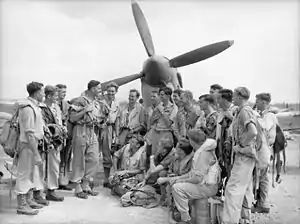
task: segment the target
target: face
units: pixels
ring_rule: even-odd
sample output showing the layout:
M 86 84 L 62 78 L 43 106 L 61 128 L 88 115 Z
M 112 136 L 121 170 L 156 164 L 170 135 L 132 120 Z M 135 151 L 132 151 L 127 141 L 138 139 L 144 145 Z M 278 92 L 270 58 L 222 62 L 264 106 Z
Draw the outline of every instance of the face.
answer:
M 151 95 L 151 101 L 152 105 L 156 105 L 159 101 L 160 99 L 157 93 L 152 92 Z
M 117 92 L 115 87 L 109 87 L 107 90 L 107 95 L 110 97 L 114 97 L 116 93 Z
M 160 91 L 159 94 L 160 98 L 162 102 L 166 102 L 169 98 L 169 96 L 165 94 L 165 92 L 164 91 Z
M 136 138 L 131 138 L 129 142 L 130 146 L 131 149 L 136 150 L 140 147 L 139 146 L 138 142 Z
M 227 101 L 226 100 L 222 98 L 220 94 L 218 94 L 217 97 L 217 102 L 219 106 L 223 109 L 227 108 L 226 107 L 226 103 Z
M 241 98 L 236 91 L 234 91 L 233 96 L 233 103 L 235 106 L 239 106 L 241 103 Z
M 65 99 L 66 95 L 66 88 L 61 88 L 63 89 L 59 89 L 58 96 L 59 100 L 61 101 Z
M 47 98 L 51 103 L 55 103 L 58 102 L 58 94 L 59 96 L 58 92 L 54 92 L 54 94 L 52 95 L 48 95 Z
M 263 100 L 256 98 L 256 106 L 257 110 L 262 111 L 266 110 L 265 109 L 265 106 L 266 104 Z
M 36 94 L 36 100 L 39 102 L 43 102 L 45 97 L 45 94 L 44 89 L 42 86 L 41 90 L 39 90 Z
M 203 98 L 199 100 L 200 109 L 204 111 L 206 111 L 208 108 L 208 102 L 204 100 L 203 99 Z
M 102 91 L 101 86 L 101 84 L 100 84 L 96 86 L 91 89 L 91 91 L 94 95 L 95 97 L 99 95 L 99 93 L 100 95 Z
M 186 94 L 183 93 L 181 96 L 181 100 L 184 105 L 190 104 L 189 103 L 189 99 Z
M 173 99 L 176 105 L 178 106 L 180 103 L 180 97 L 177 93 L 173 93 L 172 97 L 173 95 Z
M 129 103 L 133 104 L 136 103 L 138 98 L 137 97 L 137 93 L 135 92 L 130 92 L 129 95 L 129 99 L 128 97 Z

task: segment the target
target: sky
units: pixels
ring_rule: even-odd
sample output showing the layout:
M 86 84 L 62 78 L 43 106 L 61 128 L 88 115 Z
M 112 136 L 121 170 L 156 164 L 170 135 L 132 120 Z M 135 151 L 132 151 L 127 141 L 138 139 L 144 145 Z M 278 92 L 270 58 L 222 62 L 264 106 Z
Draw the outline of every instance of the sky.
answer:
M 147 20 L 154 42 L 156 53 L 171 58 L 205 45 L 225 40 L 235 40 L 233 46 L 216 56 L 195 64 L 178 69 L 183 78 L 184 89 L 190 89 L 196 97 L 209 91 L 209 86 L 216 83 L 231 89 L 240 86 L 247 86 L 251 93 L 251 99 L 254 100 L 256 94 L 262 92 L 271 92 L 273 102 L 299 102 L 300 93 L 299 44 L 299 4 L 297 0 L 251 1 L 214 1 L 144 0 L 139 2 Z M 130 0 L 116 1 L 65 1 L 29 1 L 1 0 L 1 48 L 0 99 L 24 98 L 27 94 L 25 85 L 33 80 L 48 84 L 65 83 L 68 87 L 68 98 L 77 97 L 87 86 L 88 81 L 94 79 L 104 82 L 114 78 L 141 72 L 143 62 L 148 58 L 134 22 Z M 117 99 L 126 100 L 130 89 L 135 88 L 140 89 L 140 79 L 119 88 Z

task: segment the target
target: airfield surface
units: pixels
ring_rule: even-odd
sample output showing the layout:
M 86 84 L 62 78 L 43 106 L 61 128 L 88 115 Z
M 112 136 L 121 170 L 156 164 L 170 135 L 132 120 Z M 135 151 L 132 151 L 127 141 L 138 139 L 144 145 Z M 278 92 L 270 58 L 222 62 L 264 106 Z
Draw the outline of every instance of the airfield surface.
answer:
M 138 207 L 131 207 L 125 208 L 121 207 L 118 198 L 111 196 L 109 190 L 101 187 L 95 188 L 101 193 L 97 196 L 84 200 L 73 197 L 73 192 L 58 191 L 59 194 L 65 196 L 65 202 L 53 202 L 47 207 L 43 208 L 37 216 L 28 216 L 16 215 L 16 200 L 14 199 L 11 206 L 9 202 L 9 193 L 8 186 L 4 184 L 0 185 L 0 224 L 40 224 L 53 223 L 100 224 L 112 224 L 135 223 L 151 224 L 155 223 L 164 224 L 168 223 L 167 209 L 159 207 L 151 209 L 146 209 Z M 253 215 L 256 224 L 289 224 L 300 223 L 300 179 L 299 156 L 299 149 L 300 137 L 298 134 L 295 139 L 290 141 L 287 150 L 287 173 L 282 175 L 283 182 L 270 190 L 271 213 L 267 215 Z M 3 172 L 3 162 L 6 157 L 0 149 L 0 168 Z M 101 170 L 97 176 L 97 182 L 101 184 L 103 174 Z M 9 175 L 5 173 L 6 179 Z

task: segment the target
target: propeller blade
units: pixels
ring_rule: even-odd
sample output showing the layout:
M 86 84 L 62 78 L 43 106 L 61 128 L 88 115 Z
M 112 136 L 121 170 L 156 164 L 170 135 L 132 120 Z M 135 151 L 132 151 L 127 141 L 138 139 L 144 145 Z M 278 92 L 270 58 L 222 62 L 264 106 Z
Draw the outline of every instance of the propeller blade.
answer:
M 132 10 L 135 21 L 137 27 L 141 38 L 146 50 L 149 57 L 155 54 L 154 46 L 153 43 L 151 35 L 147 22 L 141 9 L 138 4 L 135 0 L 132 0 Z
M 126 84 L 137 79 L 141 78 L 143 76 L 140 72 L 139 74 L 136 74 L 123 77 L 114 79 L 103 83 L 101 83 L 101 87 L 103 91 L 105 91 L 107 87 L 105 86 L 111 82 L 115 82 L 118 86 L 121 86 Z
M 205 46 L 189 52 L 176 57 L 170 60 L 170 66 L 176 68 L 181 67 L 198 62 L 206 59 L 216 55 L 220 53 L 228 48 L 233 45 L 234 41 L 224 41 L 220 42 Z

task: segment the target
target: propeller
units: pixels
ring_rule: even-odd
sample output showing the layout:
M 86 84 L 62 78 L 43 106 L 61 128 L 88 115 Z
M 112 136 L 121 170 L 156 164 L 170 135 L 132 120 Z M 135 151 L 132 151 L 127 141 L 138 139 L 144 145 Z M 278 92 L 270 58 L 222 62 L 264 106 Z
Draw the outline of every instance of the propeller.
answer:
M 201 61 L 216 55 L 220 53 L 228 48 L 232 45 L 233 45 L 234 41 L 224 41 L 220 42 L 208 45 L 189 52 L 176 57 L 170 60 L 170 66 L 176 68 L 185 66 Z
M 147 22 L 141 9 L 136 1 L 137 0 L 132 0 L 132 10 L 135 21 L 137 27 L 141 38 L 146 50 L 149 57 L 150 57 L 155 54 L 154 46 L 153 43 L 151 35 Z
M 102 90 L 104 91 L 108 88 L 106 87 L 110 82 L 114 82 L 119 86 L 121 86 L 126 84 L 137 79 L 141 78 L 143 75 L 142 73 L 138 73 L 138 74 L 131 75 L 119 78 L 114 79 L 103 83 L 101 85 Z

